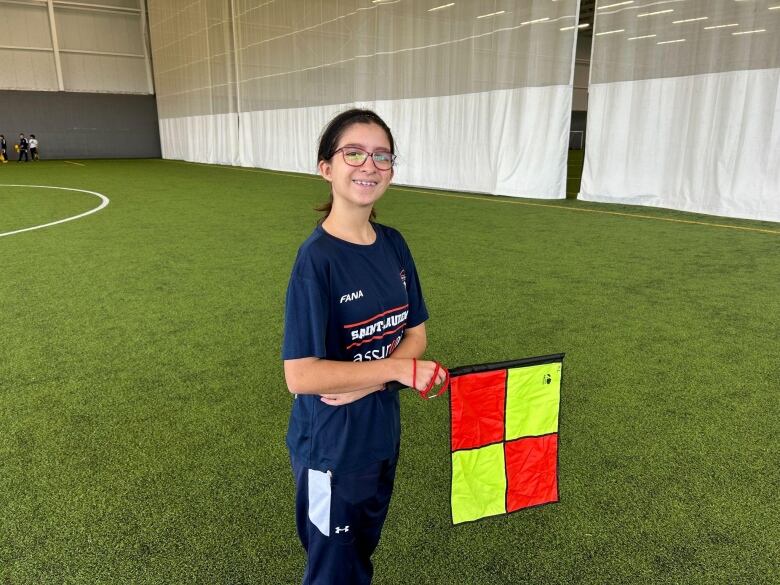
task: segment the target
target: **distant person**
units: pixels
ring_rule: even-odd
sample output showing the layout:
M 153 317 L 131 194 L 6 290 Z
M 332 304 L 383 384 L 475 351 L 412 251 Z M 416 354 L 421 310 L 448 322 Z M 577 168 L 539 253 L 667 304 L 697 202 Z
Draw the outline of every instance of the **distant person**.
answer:
M 23 157 L 25 160 L 25 162 L 29 162 L 29 158 L 28 153 L 29 147 L 28 142 L 23 133 L 19 133 L 18 154 L 18 158 L 17 162 L 21 162 Z
M 0 134 L 0 162 L 4 163 L 8 163 L 7 147 L 7 143 L 4 135 Z
M 29 142 L 30 156 L 34 162 L 39 160 L 38 145 L 38 141 L 33 133 L 32 135 L 31 133 Z

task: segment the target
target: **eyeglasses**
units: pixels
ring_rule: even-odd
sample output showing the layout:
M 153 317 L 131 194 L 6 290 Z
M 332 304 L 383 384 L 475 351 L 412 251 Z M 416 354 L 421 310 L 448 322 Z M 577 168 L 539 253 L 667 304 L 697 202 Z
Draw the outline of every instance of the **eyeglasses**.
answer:
M 334 155 L 338 152 L 342 153 L 345 163 L 354 167 L 359 167 L 363 165 L 370 156 L 378 170 L 390 170 L 393 166 L 397 156 L 387 151 L 378 151 L 371 153 L 357 147 L 343 147 L 334 151 Z

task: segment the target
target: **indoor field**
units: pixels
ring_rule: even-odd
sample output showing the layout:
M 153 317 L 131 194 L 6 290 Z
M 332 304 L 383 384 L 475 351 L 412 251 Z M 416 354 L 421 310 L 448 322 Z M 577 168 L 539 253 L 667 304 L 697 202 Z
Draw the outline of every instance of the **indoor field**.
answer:
M 403 227 L 418 266 L 430 310 L 428 353 L 449 366 L 566 352 L 560 424 L 560 503 L 452 528 L 449 516 L 448 412 L 446 399 L 423 402 L 409 390 L 402 392 L 402 455 L 393 504 L 375 561 L 380 583 L 771 583 L 777 570 L 777 364 L 780 269 L 778 224 L 570 201 L 544 202 L 392 187 L 378 206 L 378 221 Z M 328 193 L 316 177 L 168 161 L 78 161 L 2 167 L 3 182 L 84 188 L 110 198 L 108 207 L 79 220 L 0 238 L 4 277 L 0 286 L 5 344 L 2 365 L 2 466 L 0 562 L 5 583 L 294 583 L 305 560 L 294 531 L 292 477 L 283 438 L 292 399 L 285 386 L 279 357 L 285 287 L 297 246 L 311 231 L 318 215 L 312 210 Z M 82 213 L 101 204 L 94 194 L 4 186 L 2 233 Z
M 0 585 L 777 585 L 780 573 L 780 0 L 0 0 Z

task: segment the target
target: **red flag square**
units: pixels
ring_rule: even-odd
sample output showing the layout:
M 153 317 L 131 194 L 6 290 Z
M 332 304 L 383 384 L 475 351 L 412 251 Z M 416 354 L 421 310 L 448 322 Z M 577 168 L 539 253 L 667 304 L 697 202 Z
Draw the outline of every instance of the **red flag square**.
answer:
M 507 475 L 507 513 L 523 508 L 558 501 L 557 468 L 557 433 L 538 437 L 528 437 L 505 443 L 505 455 Z
M 452 450 L 469 449 L 503 441 L 505 437 L 505 421 L 506 370 L 499 370 L 460 376 L 452 379 L 451 388 L 451 424 Z

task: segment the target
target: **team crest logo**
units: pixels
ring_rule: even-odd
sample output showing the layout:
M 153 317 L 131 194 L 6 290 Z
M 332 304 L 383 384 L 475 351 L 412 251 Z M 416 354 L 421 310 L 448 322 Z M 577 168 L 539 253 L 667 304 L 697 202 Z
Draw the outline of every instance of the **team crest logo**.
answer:
M 400 271 L 400 278 L 405 288 L 406 288 L 407 284 L 406 277 L 406 273 L 404 269 L 402 268 Z

